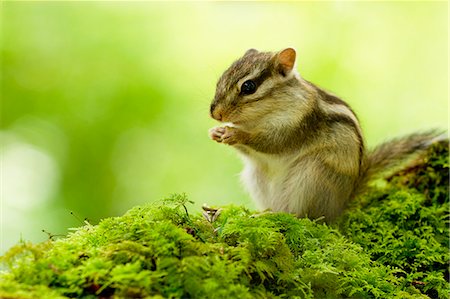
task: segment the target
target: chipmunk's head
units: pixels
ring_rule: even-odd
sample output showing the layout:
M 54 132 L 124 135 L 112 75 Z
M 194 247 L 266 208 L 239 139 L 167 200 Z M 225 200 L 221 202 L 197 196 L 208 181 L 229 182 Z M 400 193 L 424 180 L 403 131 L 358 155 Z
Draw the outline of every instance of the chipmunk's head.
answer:
M 239 59 L 232 64 L 223 74 L 220 78 L 217 84 L 215 96 L 211 104 L 210 109 L 211 116 L 215 119 L 224 122 L 231 122 L 236 124 L 243 123 L 260 118 L 269 113 L 286 98 L 292 93 L 292 88 L 299 84 L 298 78 L 298 74 L 295 69 L 296 55 L 296 51 L 290 47 L 279 52 L 260 52 L 254 49 L 249 50 Z

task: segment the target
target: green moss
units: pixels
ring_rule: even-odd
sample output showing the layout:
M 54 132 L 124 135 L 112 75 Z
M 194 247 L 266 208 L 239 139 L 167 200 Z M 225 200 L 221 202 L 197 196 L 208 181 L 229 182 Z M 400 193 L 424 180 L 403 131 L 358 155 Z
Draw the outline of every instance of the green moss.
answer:
M 403 278 L 404 287 L 413 286 L 432 298 L 448 298 L 450 290 L 449 277 L 449 263 L 450 259 L 449 244 L 449 152 L 448 143 L 436 143 L 426 156 L 414 161 L 411 166 L 388 178 L 388 184 L 383 188 L 374 189 L 365 196 L 354 202 L 350 208 L 341 219 L 340 228 L 344 235 L 354 242 L 362 246 L 374 261 L 397 268 L 399 272 L 397 276 Z
M 418 162 L 411 168 L 390 178 L 386 186 L 375 188 L 354 202 L 335 227 L 281 213 L 254 213 L 242 207 L 224 207 L 215 221 L 209 221 L 199 213 L 189 214 L 186 207 L 191 202 L 183 195 L 175 195 L 159 203 L 133 208 L 121 217 L 105 219 L 95 226 L 87 225 L 73 230 L 67 237 L 37 244 L 23 243 L 17 245 L 1 258 L 3 271 L 0 275 L 0 298 L 346 298 L 447 298 L 449 293 L 448 274 L 448 146 L 441 145 L 433 148 L 425 160 Z

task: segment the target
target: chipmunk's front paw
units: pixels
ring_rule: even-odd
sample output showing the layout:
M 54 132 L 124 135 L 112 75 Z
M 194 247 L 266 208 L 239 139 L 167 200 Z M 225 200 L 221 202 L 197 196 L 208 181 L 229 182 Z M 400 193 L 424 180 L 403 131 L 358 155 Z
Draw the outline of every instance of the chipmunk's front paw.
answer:
M 225 131 L 221 138 L 222 140 L 221 142 L 229 145 L 233 145 L 237 143 L 239 143 L 238 136 L 240 131 L 237 128 L 233 127 L 227 127 L 229 126 L 225 127 Z
M 214 127 L 209 130 L 209 135 L 211 139 L 217 142 L 222 142 L 222 138 L 225 133 L 226 130 L 225 127 Z
M 238 128 L 232 127 L 227 126 L 225 127 L 215 127 L 209 130 L 209 135 L 211 139 L 216 141 L 217 142 L 232 145 L 239 143 L 241 143 L 241 140 L 240 140 L 242 133 Z

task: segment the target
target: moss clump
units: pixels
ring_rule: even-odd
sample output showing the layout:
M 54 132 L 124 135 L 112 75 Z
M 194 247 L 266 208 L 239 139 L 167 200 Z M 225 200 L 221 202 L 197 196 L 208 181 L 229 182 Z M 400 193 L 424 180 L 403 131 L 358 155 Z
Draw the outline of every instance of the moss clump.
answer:
M 88 298 L 103 297 L 126 298 L 283 298 L 302 298 L 347 296 L 356 294 L 363 296 L 397 293 L 399 283 L 392 268 L 373 263 L 361 247 L 348 241 L 336 230 L 306 219 L 298 219 L 288 214 L 253 214 L 244 208 L 232 207 L 226 208 L 213 224 L 199 215 L 188 215 L 184 208 L 185 196 L 175 196 L 161 205 L 151 205 L 134 208 L 122 217 L 104 219 L 99 225 L 81 227 L 64 239 L 37 244 L 21 244 L 12 249 L 3 259 L 10 270 L 2 276 L 1 288 L 4 297 L 19 298 L 59 298 L 63 297 Z M 27 292 L 17 293 L 18 288 Z
M 189 215 L 185 206 L 190 203 L 184 195 L 175 195 L 160 203 L 133 208 L 123 216 L 105 219 L 95 226 L 87 225 L 73 230 L 67 237 L 37 244 L 23 243 L 12 248 L 1 260 L 4 271 L 0 275 L 0 298 L 268 298 L 446 298 L 450 287 L 446 281 L 448 261 L 448 188 L 443 174 L 448 171 L 447 153 L 438 151 L 449 146 L 435 147 L 426 160 L 408 173 L 409 179 L 404 182 L 405 173 L 391 178 L 386 187 L 376 189 L 354 202 L 335 228 L 307 219 L 299 219 L 284 213 L 255 213 L 241 207 L 225 207 L 219 216 L 206 218 L 199 214 Z M 434 179 L 418 183 L 414 180 L 426 164 Z
M 354 202 L 350 208 L 341 219 L 340 229 L 349 239 L 363 247 L 373 261 L 392 266 L 399 270 L 397 276 L 403 278 L 404 287 L 413 286 L 432 298 L 448 298 L 450 290 L 449 277 L 449 263 L 450 259 L 449 244 L 449 150 L 447 141 L 434 145 L 426 156 L 419 158 L 409 167 L 388 178 L 389 183 L 383 188 L 374 189 L 365 196 Z

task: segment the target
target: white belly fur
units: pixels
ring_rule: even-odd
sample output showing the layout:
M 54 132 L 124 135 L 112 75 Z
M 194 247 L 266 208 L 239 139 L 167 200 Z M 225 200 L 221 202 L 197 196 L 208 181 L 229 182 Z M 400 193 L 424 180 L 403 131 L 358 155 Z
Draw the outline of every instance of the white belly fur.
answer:
M 298 152 L 294 154 L 282 156 L 259 153 L 253 151 L 248 155 L 242 155 L 244 162 L 244 168 L 241 174 L 241 180 L 260 209 L 271 209 L 274 211 L 281 211 L 298 214 L 303 214 L 306 207 L 307 203 L 302 202 L 301 196 L 303 189 L 302 183 L 306 178 L 306 173 L 291 171 L 299 168 L 294 166 L 300 156 Z

